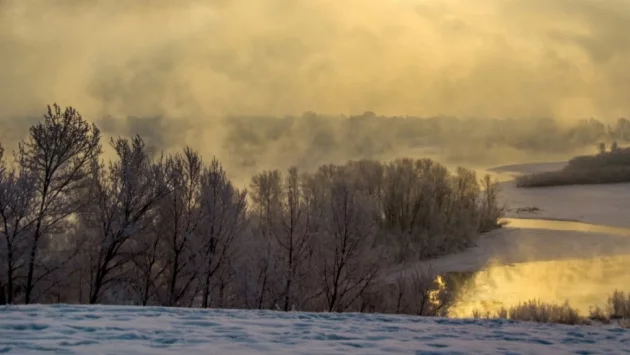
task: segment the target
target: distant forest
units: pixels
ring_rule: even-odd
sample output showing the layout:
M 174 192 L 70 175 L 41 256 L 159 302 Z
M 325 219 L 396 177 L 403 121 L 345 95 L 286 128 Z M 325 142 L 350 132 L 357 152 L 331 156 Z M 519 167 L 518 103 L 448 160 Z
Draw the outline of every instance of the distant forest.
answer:
M 43 119 L 32 126 L 13 154 L 0 148 L 0 303 L 20 304 L 62 302 L 321 311 L 372 311 L 429 315 L 441 314 L 449 301 L 449 294 L 438 276 L 427 269 L 407 268 L 392 275 L 391 268 L 456 252 L 473 245 L 479 234 L 497 228 L 502 211 L 498 203 L 498 184 L 488 176 L 478 177 L 473 171 L 462 168 L 451 171 L 435 160 L 397 158 L 387 162 L 366 159 L 314 166 L 306 172 L 294 166 L 284 170 L 262 170 L 252 175 L 247 190 L 235 187 L 218 158 L 203 157 L 191 148 L 168 154 L 150 150 L 140 134 L 110 139 L 115 155 L 112 161 L 104 161 L 101 131 L 72 108 L 49 107 Z M 349 129 L 343 134 L 360 140 L 362 133 L 371 132 L 378 150 L 379 124 L 408 142 L 419 139 L 418 144 L 441 142 L 442 137 L 473 132 L 429 135 L 426 130 L 440 131 L 438 120 L 417 121 L 405 130 L 405 119 L 391 119 L 391 124 L 367 115 L 340 123 Z M 287 134 L 285 128 L 317 122 L 321 130 L 326 120 L 308 115 L 292 124 L 261 120 L 257 136 L 244 137 L 245 128 L 236 129 L 244 149 L 256 150 L 255 146 Z M 339 144 L 342 140 L 314 130 L 316 147 Z M 233 122 L 236 128 L 251 121 L 245 119 Z M 360 123 L 361 129 L 352 134 L 350 128 Z M 593 138 L 574 138 L 583 143 Z
M 198 119 L 174 119 L 163 116 L 141 117 L 106 117 L 94 121 L 105 135 L 126 136 L 141 135 L 150 154 L 165 150 L 180 150 L 183 144 L 191 142 L 197 150 L 205 151 L 205 144 L 209 140 L 214 150 L 209 153 L 219 156 L 232 177 L 239 177 L 239 185 L 251 175 L 263 169 L 287 169 L 294 166 L 306 171 L 312 171 L 322 164 L 343 164 L 350 160 L 369 159 L 387 161 L 403 156 L 435 158 L 448 165 L 483 166 L 510 164 L 516 162 L 566 159 L 577 154 L 595 153 L 602 142 L 609 144 L 616 140 L 621 146 L 630 142 L 630 120 L 623 118 L 607 123 L 593 118 L 557 120 L 549 118 L 505 118 L 384 116 L 369 112 L 358 115 L 325 115 L 308 112 L 301 115 L 281 117 L 263 116 L 235 116 Z M 8 142 L 21 140 L 29 125 L 39 121 L 38 117 L 23 118 L 0 121 L 0 138 Z
M 326 116 L 308 112 L 301 116 L 275 117 L 231 117 L 224 120 L 227 134 L 222 144 L 235 169 L 245 169 L 280 165 L 287 161 L 304 169 L 326 163 L 369 158 L 369 159 L 386 160 L 403 156 L 433 156 L 446 163 L 482 166 L 510 164 L 516 161 L 550 159 L 564 159 L 576 153 L 596 152 L 598 143 L 618 141 L 620 145 L 630 141 L 630 120 L 621 117 L 613 124 L 606 124 L 595 119 L 582 119 L 559 121 L 547 118 L 519 118 L 510 119 L 438 117 L 425 118 L 415 117 L 386 117 L 367 112 L 357 116 Z M 134 123 L 133 127 L 144 126 L 138 118 Z

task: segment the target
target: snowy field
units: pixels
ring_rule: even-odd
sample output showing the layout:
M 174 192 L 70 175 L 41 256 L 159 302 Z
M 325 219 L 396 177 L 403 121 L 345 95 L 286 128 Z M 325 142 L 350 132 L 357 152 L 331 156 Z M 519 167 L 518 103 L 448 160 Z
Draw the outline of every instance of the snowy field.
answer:
M 207 311 L 184 309 L 56 305 L 0 308 L 0 353 L 17 354 L 157 354 L 244 354 L 341 354 L 345 355 L 362 354 L 564 354 L 630 354 L 630 331 L 612 327 L 599 327 L 542 325 L 494 320 L 464 320 L 359 314 L 322 314 L 216 310 Z

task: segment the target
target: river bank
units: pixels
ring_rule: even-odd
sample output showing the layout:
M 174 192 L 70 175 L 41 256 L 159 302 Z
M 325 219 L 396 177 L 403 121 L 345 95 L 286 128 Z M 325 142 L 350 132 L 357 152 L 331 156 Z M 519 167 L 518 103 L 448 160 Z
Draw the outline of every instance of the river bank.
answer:
M 476 246 L 460 253 L 423 263 L 424 267 L 430 267 L 438 273 L 469 272 L 474 274 L 457 291 L 457 300 L 449 313 L 453 316 L 470 316 L 474 309 L 494 309 L 498 307 L 508 307 L 534 298 L 546 302 L 562 303 L 567 300 L 584 315 L 593 306 L 604 306 L 608 296 L 616 289 L 630 288 L 630 276 L 627 272 L 630 267 L 630 184 L 571 186 L 529 189 L 518 189 L 512 179 L 501 183 L 501 201 L 508 207 L 504 228 L 482 235 Z M 515 175 L 557 169 L 563 163 L 514 165 L 489 169 L 490 173 Z

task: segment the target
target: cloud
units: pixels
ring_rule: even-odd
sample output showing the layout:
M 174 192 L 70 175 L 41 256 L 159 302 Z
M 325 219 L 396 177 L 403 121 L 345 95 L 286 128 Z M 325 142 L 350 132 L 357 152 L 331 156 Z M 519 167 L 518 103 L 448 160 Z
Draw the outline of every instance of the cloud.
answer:
M 219 149 L 226 130 L 216 118 L 231 115 L 285 115 L 313 111 L 325 113 L 358 113 L 369 110 L 383 114 L 397 114 L 514 117 L 547 116 L 565 120 L 580 117 L 616 118 L 630 113 L 630 70 L 630 1 L 564 0 L 237 0 L 154 0 L 139 2 L 107 0 L 0 0 L 0 120 L 38 116 L 50 102 L 74 106 L 89 118 L 161 117 L 148 123 L 165 129 L 163 141 L 210 142 L 202 146 L 207 152 Z M 126 121 L 110 127 L 130 127 Z

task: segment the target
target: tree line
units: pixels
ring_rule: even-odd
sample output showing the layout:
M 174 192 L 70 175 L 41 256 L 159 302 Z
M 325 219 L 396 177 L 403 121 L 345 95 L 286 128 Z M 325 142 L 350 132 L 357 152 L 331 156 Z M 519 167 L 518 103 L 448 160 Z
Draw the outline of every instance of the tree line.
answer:
M 630 121 L 624 117 L 612 122 L 589 119 L 568 118 L 560 119 L 530 117 L 524 118 L 457 117 L 443 116 L 436 117 L 392 116 L 378 115 L 372 112 L 347 116 L 326 115 L 309 112 L 299 116 L 275 117 L 262 116 L 228 117 L 220 121 L 228 135 L 222 144 L 232 159 L 225 164 L 231 168 L 253 173 L 262 167 L 287 167 L 292 164 L 307 170 L 313 165 L 368 158 L 379 160 L 386 160 L 416 151 L 431 155 L 451 164 L 471 163 L 486 165 L 501 165 L 525 158 L 538 157 L 548 159 L 550 154 L 558 155 L 557 159 L 595 146 L 599 142 L 616 140 L 620 143 L 630 142 Z M 141 129 L 159 140 L 165 139 L 152 128 L 161 125 L 172 128 L 164 118 L 135 118 L 128 121 L 129 129 Z
M 387 277 L 387 268 L 407 262 L 433 258 L 472 246 L 479 233 L 495 228 L 502 211 L 497 202 L 498 184 L 488 176 L 479 180 L 473 171 L 461 168 L 452 174 L 442 165 L 429 159 L 399 159 L 386 163 L 368 160 L 352 161 L 342 165 L 325 164 L 312 171 L 300 171 L 294 167 L 286 171 L 268 170 L 254 174 L 247 189 L 238 188 L 230 180 L 221 163 L 215 158 L 208 162 L 189 147 L 176 154 L 153 154 L 140 136 L 112 138 L 109 142 L 116 157 L 104 162 L 101 132 L 71 107 L 63 109 L 56 104 L 49 107 L 42 121 L 32 126 L 11 157 L 0 147 L 0 302 L 12 304 L 47 303 L 90 303 L 322 311 L 385 311 L 423 314 L 432 301 L 439 310 L 434 291 L 435 275 L 414 271 L 393 279 Z
M 575 185 L 604 184 L 613 184 L 630 182 L 630 148 L 621 148 L 614 140 L 608 151 L 604 142 L 599 144 L 599 153 L 595 155 L 584 155 L 575 157 L 569 160 L 567 164 L 561 170 L 535 173 L 519 176 L 516 180 L 517 186 L 523 188 Z

